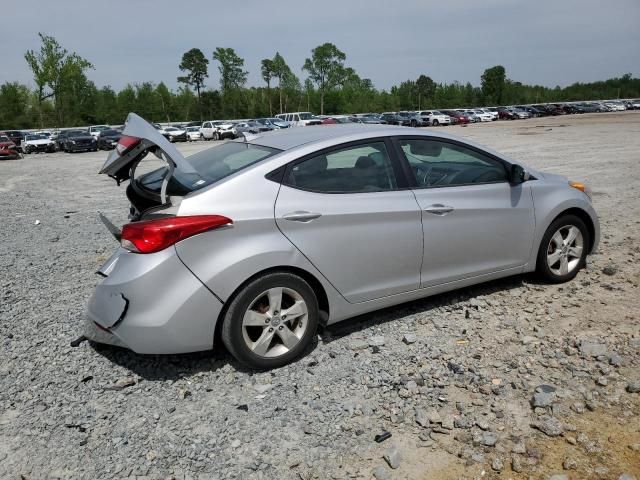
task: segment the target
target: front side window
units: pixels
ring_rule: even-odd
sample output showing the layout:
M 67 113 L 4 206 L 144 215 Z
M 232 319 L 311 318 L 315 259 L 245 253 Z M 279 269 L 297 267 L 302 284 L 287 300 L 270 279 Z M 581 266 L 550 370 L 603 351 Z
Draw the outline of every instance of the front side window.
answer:
M 455 144 L 434 140 L 408 139 L 400 139 L 400 145 L 415 176 L 419 188 L 432 187 L 440 187 L 502 182 L 507 182 L 507 171 L 501 162 L 475 150 Z
M 397 185 L 391 162 L 384 142 L 380 141 L 346 147 L 313 157 L 296 164 L 289 170 L 284 183 L 295 188 L 323 193 L 358 193 L 394 190 Z

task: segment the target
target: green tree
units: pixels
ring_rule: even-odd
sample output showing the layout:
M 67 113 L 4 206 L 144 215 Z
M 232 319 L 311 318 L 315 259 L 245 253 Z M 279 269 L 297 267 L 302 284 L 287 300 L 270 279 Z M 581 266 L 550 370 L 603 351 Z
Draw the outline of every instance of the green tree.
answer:
M 277 51 L 272 61 L 273 76 L 278 79 L 279 101 L 279 113 L 284 113 L 283 106 L 283 85 L 288 77 L 293 74 L 290 68 L 287 64 L 282 56 Z
M 160 108 L 162 112 L 162 117 L 167 123 L 171 122 L 171 117 L 173 101 L 173 94 L 163 82 L 161 82 L 156 86 L 155 93 L 160 103 Z
M 53 97 L 56 112 L 61 126 L 63 122 L 63 112 L 72 106 L 61 104 L 61 89 L 71 84 L 79 85 L 79 83 L 86 83 L 86 81 L 80 81 L 86 70 L 93 69 L 93 65 L 87 60 L 74 53 L 70 53 L 60 45 L 54 37 L 39 33 L 42 44 L 39 53 L 29 49 L 25 54 L 25 59 L 34 75 L 34 81 L 38 88 L 39 105 L 46 98 Z
M 485 99 L 485 103 L 490 104 L 501 104 L 503 101 L 503 93 L 505 88 L 506 78 L 505 68 L 500 65 L 495 66 L 485 70 L 481 77 L 481 85 L 482 93 Z
M 27 109 L 29 102 L 30 93 L 27 86 L 15 82 L 2 84 L 0 87 L 0 125 L 6 128 L 29 128 L 31 121 Z
M 225 48 L 217 47 L 213 54 L 213 59 L 219 62 L 220 83 L 223 101 L 223 109 L 228 108 L 228 103 L 230 99 L 232 103 L 232 110 L 234 117 L 238 107 L 237 101 L 239 98 L 239 90 L 243 88 L 246 83 L 248 72 L 244 70 L 244 60 L 238 56 L 233 48 Z
M 320 95 L 320 114 L 324 114 L 324 100 L 326 92 L 340 84 L 343 80 L 345 76 L 345 72 L 344 63 L 347 56 L 332 43 L 325 43 L 313 49 L 311 57 L 306 59 L 303 68 L 309 73 L 309 77 L 318 87 Z
M 424 105 L 433 102 L 433 98 L 435 91 L 436 85 L 434 81 L 429 77 L 425 75 L 420 75 L 416 81 L 416 89 L 418 96 L 418 109 L 422 109 Z
M 193 48 L 183 54 L 179 69 L 183 72 L 187 72 L 186 76 L 180 76 L 177 78 L 178 82 L 183 83 L 196 89 L 198 101 L 198 106 L 201 111 L 201 91 L 204 86 L 204 79 L 208 77 L 208 66 L 209 61 L 200 49 L 196 48 Z M 200 110 L 200 120 L 202 120 L 202 113 Z
M 267 92 L 269 108 L 269 115 L 272 116 L 273 114 L 272 107 L 271 90 L 270 85 L 275 73 L 274 68 L 274 61 L 271 59 L 263 59 L 261 62 L 261 75 L 267 86 Z

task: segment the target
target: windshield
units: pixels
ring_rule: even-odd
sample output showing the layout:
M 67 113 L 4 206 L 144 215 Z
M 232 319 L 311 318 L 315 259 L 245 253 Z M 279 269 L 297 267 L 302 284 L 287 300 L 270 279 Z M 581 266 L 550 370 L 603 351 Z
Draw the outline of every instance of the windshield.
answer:
M 6 136 L 0 136 L 0 142 L 10 142 L 11 140 Z
M 93 128 L 92 126 L 92 131 L 103 132 L 101 131 L 107 130 L 110 128 L 107 126 L 94 126 Z
M 67 136 L 86 136 L 87 134 L 87 132 L 80 130 L 71 130 L 66 133 Z
M 27 141 L 44 139 L 46 138 L 42 135 L 27 135 L 25 138 Z
M 307 112 L 303 112 L 299 114 L 299 116 L 301 120 L 310 120 L 314 118 L 312 114 Z
M 187 174 L 176 169 L 173 178 L 189 191 L 194 191 L 205 187 L 280 152 L 280 150 L 241 142 L 228 142 L 218 146 L 205 150 L 188 157 L 188 161 L 198 173 L 196 174 Z M 165 169 L 161 169 L 163 178 Z
M 101 131 L 101 136 L 114 136 L 121 135 L 121 132 L 120 132 L 116 130 L 108 129 L 109 130 L 105 130 Z

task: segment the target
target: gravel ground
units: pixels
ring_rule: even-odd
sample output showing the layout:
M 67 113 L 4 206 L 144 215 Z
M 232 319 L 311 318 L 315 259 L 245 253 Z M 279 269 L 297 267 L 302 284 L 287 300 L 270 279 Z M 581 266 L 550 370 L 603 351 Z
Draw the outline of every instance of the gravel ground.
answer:
M 322 332 L 309 354 L 293 365 L 263 374 L 242 369 L 224 352 L 174 356 L 141 356 L 116 348 L 69 344 L 80 333 L 85 305 L 99 277 L 93 273 L 117 245 L 96 218 L 101 210 L 118 223 L 126 222 L 127 203 L 122 188 L 96 173 L 106 153 L 31 155 L 20 161 L 0 163 L 0 204 L 3 222 L 0 244 L 0 479 L 95 479 L 130 478 L 176 479 L 447 478 L 640 479 L 640 307 L 638 302 L 640 209 L 640 111 L 494 123 L 442 129 L 478 141 L 535 167 L 590 182 L 603 231 L 600 251 L 571 284 L 547 286 L 528 276 L 516 277 L 395 307 L 341 323 Z M 210 142 L 180 145 L 189 154 L 210 146 Z M 376 444 L 373 436 L 389 431 L 391 438 Z

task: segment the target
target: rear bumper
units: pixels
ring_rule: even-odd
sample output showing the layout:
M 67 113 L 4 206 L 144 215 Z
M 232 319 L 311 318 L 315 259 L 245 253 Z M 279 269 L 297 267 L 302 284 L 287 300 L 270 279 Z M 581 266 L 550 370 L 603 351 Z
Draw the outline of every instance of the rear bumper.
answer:
M 108 277 L 98 285 L 88 304 L 84 336 L 93 341 L 120 346 L 143 354 L 172 354 L 208 350 L 212 348 L 216 322 L 223 304 L 186 268 L 177 256 L 174 246 L 160 252 L 144 255 L 131 253 L 120 248 L 106 263 Z

